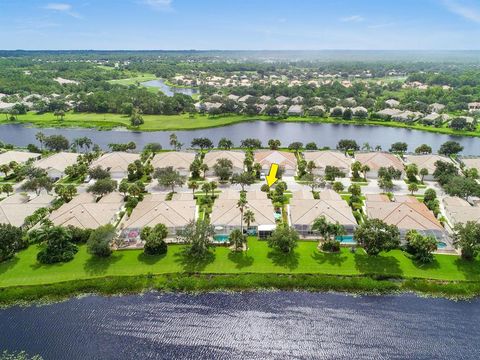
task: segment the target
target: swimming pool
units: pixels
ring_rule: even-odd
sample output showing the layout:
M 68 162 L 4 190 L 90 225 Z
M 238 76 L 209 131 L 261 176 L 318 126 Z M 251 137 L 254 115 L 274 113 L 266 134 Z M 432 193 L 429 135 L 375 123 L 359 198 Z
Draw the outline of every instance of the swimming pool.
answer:
M 447 244 L 445 242 L 439 241 L 437 243 L 437 249 L 443 249 L 447 247 Z
M 354 235 L 346 235 L 342 236 L 337 236 L 335 239 L 339 241 L 340 241 L 341 244 L 349 244 L 353 245 L 357 243 L 356 242 L 353 236 Z
M 213 236 L 215 242 L 222 243 L 229 242 L 229 235 L 225 234 L 217 234 Z

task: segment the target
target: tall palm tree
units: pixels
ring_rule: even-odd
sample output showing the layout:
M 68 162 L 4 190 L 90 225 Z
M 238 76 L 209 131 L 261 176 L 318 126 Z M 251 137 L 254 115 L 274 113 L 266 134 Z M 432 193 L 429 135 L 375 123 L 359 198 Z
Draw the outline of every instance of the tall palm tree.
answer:
M 176 134 L 175 133 L 171 133 L 173 134 L 170 134 L 169 139 L 170 140 L 170 144 L 174 150 L 177 150 L 178 143 L 178 139 Z
M 241 196 L 237 203 L 237 208 L 241 209 L 240 210 L 241 216 L 240 226 L 241 224 L 241 231 L 243 235 L 243 222 L 244 210 L 247 204 L 247 201 L 245 197 L 243 196 Z
M 36 140 L 40 143 L 41 148 L 43 151 L 43 145 L 46 138 L 45 134 L 42 132 L 37 132 L 35 136 Z
M 197 190 L 199 186 L 197 182 L 195 181 L 190 181 L 188 184 L 188 188 L 191 189 L 192 189 L 192 194 L 194 198 L 195 196 L 195 194 L 196 188 Z
M 249 209 L 247 209 L 243 215 L 243 222 L 244 220 L 247 226 L 247 231 L 249 227 L 250 227 L 251 223 L 255 222 L 255 215 L 253 211 Z

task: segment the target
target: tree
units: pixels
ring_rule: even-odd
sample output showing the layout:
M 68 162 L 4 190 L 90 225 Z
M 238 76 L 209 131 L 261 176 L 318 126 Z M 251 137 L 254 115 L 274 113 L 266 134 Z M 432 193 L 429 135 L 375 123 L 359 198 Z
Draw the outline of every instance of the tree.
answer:
M 310 142 L 306 144 L 305 147 L 306 150 L 317 150 L 318 148 L 315 142 Z
M 208 165 L 205 163 L 201 163 L 200 166 L 200 171 L 204 172 L 203 173 L 203 179 L 207 178 L 206 177 L 206 173 L 209 169 Z
M 335 181 L 336 178 L 342 178 L 346 176 L 345 172 L 341 171 L 340 168 L 339 168 L 335 166 L 327 165 L 324 172 L 325 174 L 325 179 L 329 181 Z
M 402 175 L 402 171 L 393 167 L 394 166 L 390 166 L 388 167 L 380 167 L 378 171 L 378 176 L 379 178 L 383 177 L 388 176 L 393 180 L 394 179 L 398 180 L 400 179 Z
M 22 247 L 23 231 L 18 227 L 8 224 L 0 224 L 0 263 L 13 257 L 13 256 L 17 250 Z
M 367 178 L 367 173 L 371 170 L 369 165 L 366 164 L 362 165 L 362 166 L 360 170 L 363 174 L 364 179 L 366 182 Z
M 435 163 L 435 170 L 433 174 L 435 180 L 436 180 L 442 185 L 444 185 L 450 181 L 452 177 L 457 176 L 458 176 L 458 170 L 456 166 L 452 162 L 438 161 L 436 162 Z
M 231 140 L 224 137 L 220 139 L 218 143 L 218 148 L 226 150 L 230 149 L 233 147 L 233 143 Z
M 124 197 L 126 197 L 128 190 L 130 186 L 130 184 L 127 179 L 122 179 L 119 185 L 118 191 L 122 193 Z
M 356 180 L 360 179 L 360 172 L 362 169 L 362 165 L 359 161 L 355 161 L 351 166 L 352 173 L 352 177 L 355 181 Z
M 39 177 L 32 177 L 28 179 L 22 184 L 21 189 L 25 191 L 33 191 L 38 195 L 40 195 L 41 191 L 44 190 L 48 193 L 53 189 L 53 180 L 47 176 L 41 176 Z
M 169 137 L 170 145 L 174 150 L 177 150 L 178 143 L 178 139 L 176 134 L 175 133 L 171 133 Z
M 90 254 L 99 257 L 109 257 L 112 253 L 111 245 L 116 237 L 116 231 L 114 226 L 110 224 L 107 224 L 96 229 L 92 231 L 88 240 L 87 241 L 87 249 Z
M 98 180 L 87 188 L 87 192 L 91 192 L 93 194 L 97 196 L 103 196 L 112 192 L 116 190 L 117 186 L 117 181 L 108 178 L 106 179 L 102 179 Z
M 388 192 L 391 191 L 394 187 L 394 186 L 391 175 L 388 173 L 385 174 L 385 175 L 378 178 L 377 183 L 378 181 L 378 185 L 384 192 Z
M 281 145 L 281 144 L 280 140 L 276 139 L 272 139 L 268 140 L 268 145 L 271 150 L 278 150 L 278 149 Z
M 346 155 L 348 151 L 358 151 L 360 148 L 355 140 L 345 139 L 343 139 L 338 142 L 337 147 L 338 150 L 344 151 L 344 152 Z
M 46 148 L 52 151 L 58 152 L 67 150 L 71 147 L 70 146 L 68 139 L 62 135 L 50 135 L 52 136 L 45 137 L 43 141 Z
M 160 224 L 155 225 L 153 229 L 149 229 L 148 235 L 145 239 L 141 239 L 145 241 L 144 248 L 144 253 L 148 255 L 158 255 L 165 254 L 168 249 L 167 245 L 165 241 L 168 235 L 168 230 L 165 225 L 160 223 Z
M 400 233 L 398 229 L 395 225 L 389 225 L 378 219 L 367 219 L 355 229 L 354 236 L 360 246 L 362 246 L 368 255 L 377 255 L 382 251 L 388 251 L 397 248 L 400 244 Z
M 193 148 L 197 147 L 201 149 L 201 150 L 213 148 L 214 147 L 212 142 L 210 139 L 206 138 L 195 138 L 191 141 L 191 145 Z
M 214 166 L 213 165 L 215 175 L 222 181 L 224 181 L 228 180 L 233 173 L 233 164 L 231 160 L 225 158 L 221 158 L 216 160 L 216 162 Z
M 90 178 L 97 180 L 110 178 L 110 173 L 108 170 L 104 169 L 100 166 L 95 166 L 97 167 L 92 168 L 88 171 Z
M 417 182 L 417 175 L 419 174 L 418 167 L 416 164 L 412 163 L 410 164 L 409 164 L 405 167 L 405 171 L 407 178 L 409 182 Z
M 143 124 L 144 124 L 143 116 L 142 115 L 140 110 L 135 108 L 134 108 L 130 116 L 130 122 L 133 127 L 137 127 Z
M 408 188 L 408 189 L 411 193 L 413 195 L 417 190 L 418 192 L 418 186 L 417 184 L 412 182 L 413 183 L 409 183 Z
M 334 191 L 338 193 L 343 191 L 344 190 L 344 186 L 341 182 L 337 181 L 333 183 L 332 188 Z
M 8 196 L 15 191 L 12 185 L 8 183 L 6 183 L 2 185 L 1 190 L 2 193 L 6 193 L 7 195 Z
M 257 149 L 262 147 L 262 144 L 260 140 L 252 138 L 248 138 L 241 141 L 241 146 L 242 148 L 253 149 Z
M 284 225 L 280 225 L 273 231 L 271 235 L 268 239 L 268 245 L 269 247 L 286 254 L 293 252 L 299 240 L 299 236 L 296 230 L 292 227 Z
M 208 194 L 211 190 L 211 183 L 207 182 L 205 182 L 204 184 L 203 182 L 201 189 L 205 194 L 205 196 L 208 196 Z
M 241 251 L 243 247 L 243 246 L 246 242 L 246 237 L 242 232 L 242 231 L 238 229 L 234 229 L 230 234 L 229 237 L 230 241 L 232 244 L 235 251 Z
M 303 143 L 301 142 L 294 142 L 290 144 L 289 143 L 288 149 L 296 152 L 300 151 L 303 147 Z
M 169 167 L 156 169 L 154 173 L 154 177 L 158 180 L 159 185 L 166 187 L 170 187 L 173 193 L 175 191 L 175 187 L 184 185 L 186 181 L 186 176 L 182 176 L 179 172 L 175 170 L 171 166 Z
M 44 133 L 42 132 L 37 132 L 35 136 L 36 139 L 40 144 L 42 150 L 43 148 L 46 137 Z
M 205 259 L 210 254 L 211 238 L 214 234 L 214 227 L 206 221 L 199 220 L 197 221 L 192 221 L 182 230 L 178 232 L 178 236 L 179 240 L 187 244 L 185 251 L 186 255 L 192 257 L 196 259 Z
M 45 226 L 35 231 L 34 235 L 34 242 L 41 243 L 42 248 L 37 255 L 37 260 L 43 264 L 50 264 L 71 261 L 78 250 L 77 246 L 71 242 L 71 233 L 65 228 L 57 226 Z
M 312 192 L 319 188 L 323 188 L 327 185 L 323 177 L 319 175 L 310 174 L 306 174 L 300 179 L 305 182 L 305 184 L 310 187 Z
M 426 144 L 422 144 L 415 149 L 415 153 L 418 154 L 431 154 L 432 152 L 432 147 Z
M 422 185 L 424 182 L 424 177 L 428 175 L 429 175 L 429 173 L 428 169 L 424 168 L 421 168 L 419 173 L 421 177 L 421 181 Z
M 70 202 L 77 193 L 77 190 L 75 186 L 71 184 L 67 185 L 62 185 L 60 184 L 55 187 L 55 193 L 61 197 L 65 202 Z
M 231 178 L 231 183 L 235 185 L 236 184 L 240 185 L 242 192 L 245 191 L 245 187 L 251 185 L 255 182 L 255 178 L 254 177 L 251 173 L 247 172 L 244 172 L 240 174 L 233 174 Z
M 474 260 L 477 256 L 480 250 L 480 224 L 474 221 L 468 221 L 467 223 L 463 224 L 460 223 L 454 226 L 454 246 L 461 249 L 461 255 L 462 259 L 470 261 Z
M 408 148 L 408 144 L 404 142 L 396 142 L 391 145 L 390 152 L 399 153 L 404 153 L 406 152 Z
M 463 151 L 463 146 L 458 143 L 459 142 L 453 141 L 447 141 L 441 145 L 439 150 L 438 153 L 447 156 L 455 155 Z
M 434 260 L 433 253 L 437 248 L 437 242 L 436 238 L 432 235 L 421 235 L 418 231 L 414 230 L 409 230 L 406 234 L 405 238 L 407 242 L 407 251 L 412 254 L 415 260 L 422 263 L 429 263 Z
M 326 216 L 322 216 L 315 219 L 313 224 L 311 228 L 312 231 L 316 231 L 326 242 L 336 241 L 336 237 L 347 234 L 345 228 L 337 222 L 335 223 L 331 223 L 324 217 Z M 336 244 L 335 248 L 339 248 L 339 244 Z M 330 245 L 329 248 L 333 248 Z
M 453 176 L 444 186 L 445 192 L 451 196 L 457 196 L 463 198 L 468 201 L 469 197 L 474 196 L 480 196 L 480 186 L 476 180 L 471 178 L 467 178 L 460 176 Z
M 353 184 L 349 186 L 348 190 L 352 195 L 353 196 L 360 196 L 361 194 L 361 186 L 357 184 Z
M 154 154 L 155 154 L 161 151 L 162 150 L 162 146 L 161 144 L 156 142 L 151 142 L 153 143 L 149 143 L 144 146 L 144 151 L 150 152 Z

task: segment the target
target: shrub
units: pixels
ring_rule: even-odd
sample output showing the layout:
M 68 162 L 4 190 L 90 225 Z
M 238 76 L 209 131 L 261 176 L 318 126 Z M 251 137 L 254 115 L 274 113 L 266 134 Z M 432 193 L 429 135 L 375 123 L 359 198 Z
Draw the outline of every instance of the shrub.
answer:
M 288 253 L 292 252 L 297 245 L 299 238 L 298 234 L 294 228 L 286 226 L 279 226 L 274 230 L 272 234 L 268 239 L 268 243 L 269 247 L 273 248 L 279 251 L 284 253 Z
M 165 239 L 168 235 L 168 231 L 167 227 L 163 224 L 158 224 L 152 229 L 148 227 L 142 229 L 141 238 L 145 240 L 144 250 L 145 254 L 150 255 L 156 255 L 165 254 L 167 251 L 167 245 Z
M 409 230 L 406 235 L 407 247 L 407 251 L 413 255 L 414 259 L 422 263 L 426 263 L 433 262 L 434 258 L 432 253 L 437 249 L 437 242 L 435 237 L 431 235 L 424 236 L 415 230 Z
M 71 240 L 73 243 L 80 244 L 85 244 L 88 240 L 91 234 L 92 230 L 90 229 L 84 229 L 76 227 L 72 225 L 68 225 L 67 228 L 71 235 Z
M 16 251 L 23 246 L 22 237 L 23 239 L 23 233 L 21 229 L 12 225 L 8 224 L 0 224 L 0 262 L 4 261 L 12 257 Z
M 66 228 L 54 226 L 45 226 L 32 235 L 36 236 L 35 242 L 42 243 L 43 247 L 37 255 L 37 259 L 40 263 L 49 264 L 71 261 L 78 250 L 77 246 L 71 242 L 71 234 Z

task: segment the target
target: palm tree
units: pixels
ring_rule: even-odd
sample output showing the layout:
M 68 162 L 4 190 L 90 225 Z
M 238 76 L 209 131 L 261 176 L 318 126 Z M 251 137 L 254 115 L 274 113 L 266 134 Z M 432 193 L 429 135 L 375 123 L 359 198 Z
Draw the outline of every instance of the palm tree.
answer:
M 208 165 L 204 163 L 203 162 L 200 166 L 200 169 L 203 173 L 203 179 L 207 178 L 206 177 L 206 173 L 209 169 Z
M 212 195 L 213 198 L 215 195 L 214 190 L 215 192 L 215 190 L 218 186 L 216 182 L 215 181 L 211 181 L 213 182 L 210 182 L 210 186 Z
M 366 164 L 361 167 L 361 172 L 362 172 L 364 176 L 364 180 L 367 180 L 367 173 L 371 170 L 369 166 Z
M 41 148 L 43 151 L 43 145 L 46 138 L 45 134 L 41 132 L 37 132 L 35 136 L 36 140 L 40 143 Z
M 365 142 L 362 147 L 362 150 L 369 151 L 371 151 L 372 148 L 368 142 Z
M 422 168 L 419 173 L 420 173 L 421 177 L 421 182 L 423 185 L 424 181 L 424 177 L 428 175 L 429 175 L 428 169 L 424 168 Z
M 235 229 L 230 233 L 229 238 L 234 247 L 234 250 L 237 251 L 241 250 L 243 246 L 244 243 L 246 243 L 246 238 L 244 234 L 239 230 L 237 229 Z
M 171 133 L 173 134 L 170 134 L 169 139 L 170 140 L 170 144 L 174 150 L 177 150 L 178 143 L 178 139 L 176 134 L 175 133 Z
M 375 148 L 375 151 L 381 151 L 382 149 L 383 148 L 379 145 L 378 144 Z
M 195 197 L 195 193 L 196 189 L 198 189 L 199 186 L 197 182 L 195 181 L 190 181 L 188 184 L 188 188 L 193 190 L 192 191 L 193 198 Z
M 241 218 L 241 231 L 243 235 L 243 224 L 244 208 L 246 207 L 247 203 L 247 201 L 245 197 L 243 196 L 241 196 L 237 203 L 237 208 L 241 209 L 240 210 L 241 216 L 240 220 Z
M 247 231 L 251 224 L 251 223 L 255 222 L 255 215 L 253 211 L 249 209 L 248 210 L 247 209 L 243 215 L 243 222 L 244 220 L 247 226 Z

